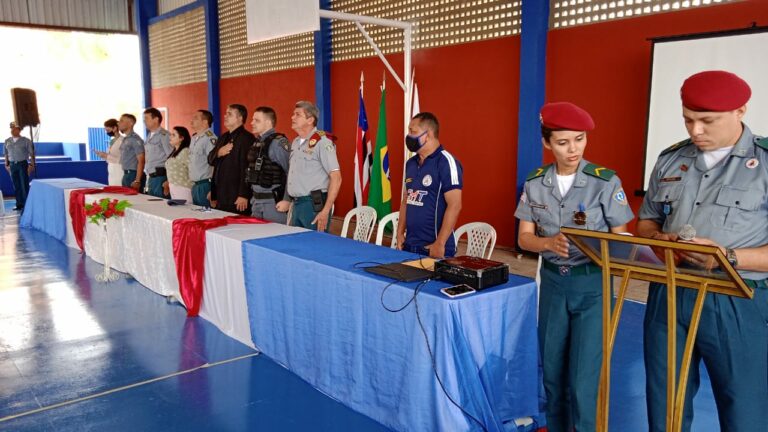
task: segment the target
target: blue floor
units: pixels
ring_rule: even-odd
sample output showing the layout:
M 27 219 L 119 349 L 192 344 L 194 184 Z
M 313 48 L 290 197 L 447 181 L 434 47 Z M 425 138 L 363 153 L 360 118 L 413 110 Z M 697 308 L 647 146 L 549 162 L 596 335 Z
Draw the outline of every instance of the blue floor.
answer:
M 23 431 L 238 431 L 253 430 L 276 431 L 385 431 L 383 426 L 327 397 L 282 367 L 222 333 L 207 321 L 199 318 L 187 319 L 184 308 L 168 303 L 133 280 L 124 278 L 113 284 L 99 284 L 92 278 L 101 270 L 99 265 L 47 235 L 31 230 L 17 228 L 18 217 L 10 214 L 0 220 L 0 416 L 0 430 Z M 218 364 L 126 389 L 121 388 L 212 363 Z M 37 409 L 79 399 L 86 400 L 13 418 Z
M 388 429 L 318 392 L 301 379 L 264 356 L 227 337 L 204 319 L 187 319 L 184 310 L 125 277 L 116 283 L 102 284 L 93 280 L 101 266 L 43 233 L 18 228 L 18 218 L 11 210 L 0 222 L 0 430 L 23 431 L 309 431 L 383 431 Z M 642 304 L 626 302 L 614 353 L 611 401 L 611 430 L 624 432 L 647 431 L 642 353 Z M 704 371 L 701 389 L 695 400 L 694 432 L 719 430 L 710 386 Z M 15 204 L 6 200 L 5 206 L 9 211 Z

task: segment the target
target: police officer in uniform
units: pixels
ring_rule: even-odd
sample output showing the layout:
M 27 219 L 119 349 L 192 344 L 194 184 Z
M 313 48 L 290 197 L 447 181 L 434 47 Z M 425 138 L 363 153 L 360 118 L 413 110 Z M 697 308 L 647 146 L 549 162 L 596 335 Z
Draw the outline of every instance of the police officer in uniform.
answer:
M 165 162 L 173 151 L 173 147 L 170 143 L 170 136 L 168 131 L 161 127 L 162 119 L 162 113 L 157 109 L 152 107 L 145 110 L 143 114 L 144 122 L 148 131 L 148 135 L 145 145 L 146 160 L 145 171 L 148 177 L 147 188 L 148 194 L 154 196 L 162 198 L 170 198 L 164 192 L 163 185 L 167 180 L 167 175 L 165 167 Z
M 289 142 L 285 135 L 275 131 L 276 119 L 276 112 L 270 107 L 261 106 L 255 109 L 251 124 L 253 132 L 256 136 L 256 141 L 249 151 L 248 156 L 249 166 L 247 172 L 246 179 L 253 189 L 252 206 L 252 216 L 278 223 L 286 224 L 287 212 L 277 212 L 277 203 L 289 199 L 286 189 L 287 174 L 289 170 L 290 146 Z
M 399 249 L 439 258 L 455 256 L 456 247 L 453 230 L 461 209 L 463 180 L 463 169 L 459 161 L 443 148 L 439 140 L 439 122 L 433 113 L 423 112 L 414 116 L 409 125 L 409 133 L 406 139 L 406 147 L 416 154 L 407 161 L 405 186 L 407 190 L 400 205 L 397 239 Z
M 35 155 L 33 142 L 29 139 L 21 136 L 21 128 L 14 122 L 10 122 L 11 137 L 4 141 L 4 146 L 5 166 L 10 175 L 14 188 L 16 203 L 14 210 L 20 211 L 24 208 L 29 189 L 29 177 L 35 169 Z
M 689 138 L 663 150 L 656 164 L 639 215 L 638 232 L 641 236 L 675 241 L 683 225 L 692 225 L 696 233 L 692 243 L 718 246 L 748 285 L 755 289 L 753 300 L 709 292 L 704 303 L 693 352 L 685 403 L 683 430 L 689 431 L 693 418 L 693 399 L 699 387 L 699 365 L 703 359 L 712 384 L 721 431 L 768 431 L 768 252 L 768 139 L 756 137 L 742 121 L 751 92 L 749 85 L 735 74 L 723 71 L 706 71 L 690 76 L 681 87 L 682 111 Z M 665 285 L 651 284 L 644 325 L 644 349 L 647 381 L 646 390 L 650 431 L 665 431 L 667 371 L 667 289 Z M 697 292 L 689 289 L 677 288 L 677 352 L 679 365 Z M 682 254 L 680 265 L 719 271 L 713 261 L 697 254 Z
M 572 103 L 557 102 L 544 105 L 541 110 L 542 140 L 544 147 L 552 152 L 555 162 L 538 168 L 529 174 L 515 215 L 519 220 L 518 242 L 523 249 L 538 253 L 542 256 L 538 333 L 546 398 L 547 429 L 552 432 L 569 431 L 596 431 L 596 409 L 602 357 L 602 272 L 559 231 L 562 226 L 617 233 L 626 231 L 626 225 L 633 217 L 620 181 L 613 171 L 584 160 L 583 155 L 587 142 L 587 132 L 594 128 L 594 122 L 588 113 Z
M 334 142 L 335 137 L 317 129 L 319 110 L 313 103 L 299 100 L 295 105 L 292 117 L 292 128 L 298 135 L 291 144 L 290 162 L 287 183 L 287 192 L 293 202 L 293 210 L 290 225 L 323 231 L 329 231 L 332 207 L 339 191 L 342 179 Z M 276 210 L 282 212 L 288 212 L 290 201 L 280 201 Z
M 215 146 L 217 138 L 211 129 L 213 120 L 213 116 L 208 110 L 199 110 L 192 115 L 191 126 L 194 133 L 191 140 L 190 150 L 189 177 L 193 183 L 192 190 L 193 203 L 198 206 L 211 207 L 208 198 L 211 188 L 211 179 L 213 172 L 213 168 L 208 162 L 208 156 Z
M 121 146 L 120 157 L 120 163 L 123 170 L 122 186 L 132 188 L 139 192 L 143 190 L 145 185 L 145 179 L 143 172 L 145 161 L 145 149 L 144 142 L 139 135 L 134 132 L 133 128 L 136 122 L 136 117 L 131 114 L 125 114 L 121 115 L 118 125 L 120 131 L 124 136 Z

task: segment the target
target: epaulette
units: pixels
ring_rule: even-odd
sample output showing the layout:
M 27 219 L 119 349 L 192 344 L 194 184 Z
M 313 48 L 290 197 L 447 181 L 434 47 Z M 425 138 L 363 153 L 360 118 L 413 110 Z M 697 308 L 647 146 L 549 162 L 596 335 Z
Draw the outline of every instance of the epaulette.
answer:
M 335 145 L 335 143 L 337 138 L 333 135 L 324 131 L 317 130 L 310 138 L 308 145 L 311 149 L 313 147 L 324 137 L 328 139 Z
M 589 163 L 584 168 L 582 171 L 584 173 L 606 181 L 608 181 L 615 175 L 615 171 L 595 164 Z
M 660 153 L 660 155 L 663 155 L 679 149 L 684 147 L 692 143 L 693 142 L 689 139 L 685 139 L 667 148 Z
M 768 137 L 764 137 L 760 138 L 759 137 L 755 137 L 754 144 L 759 147 L 765 150 L 768 150 Z
M 209 129 L 205 131 L 206 135 L 210 137 L 214 136 L 213 132 Z
M 164 136 L 168 134 L 168 131 L 164 129 L 160 129 L 160 134 Z
M 541 176 L 545 175 L 547 171 L 551 168 L 552 164 L 549 164 L 535 169 L 529 173 L 525 181 L 529 181 Z

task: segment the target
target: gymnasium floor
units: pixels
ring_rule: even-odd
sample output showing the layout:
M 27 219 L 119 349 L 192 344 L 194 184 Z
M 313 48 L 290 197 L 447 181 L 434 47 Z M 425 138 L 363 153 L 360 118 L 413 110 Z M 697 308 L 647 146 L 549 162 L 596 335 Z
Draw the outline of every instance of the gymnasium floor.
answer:
M 0 431 L 310 431 L 381 431 L 387 428 L 322 394 L 290 372 L 251 349 L 227 337 L 203 319 L 187 319 L 184 309 L 153 293 L 125 275 L 119 282 L 104 285 L 94 280 L 101 266 L 43 233 L 18 228 L 18 215 L 8 211 L 0 223 Z M 647 430 L 644 395 L 644 369 L 642 359 L 642 318 L 644 306 L 636 302 L 627 302 L 614 354 L 610 430 L 628 432 Z M 703 374 L 702 389 L 695 400 L 695 431 L 719 430 L 708 378 Z M 531 265 L 512 258 L 532 272 Z M 5 209 L 10 210 L 14 203 L 6 200 Z

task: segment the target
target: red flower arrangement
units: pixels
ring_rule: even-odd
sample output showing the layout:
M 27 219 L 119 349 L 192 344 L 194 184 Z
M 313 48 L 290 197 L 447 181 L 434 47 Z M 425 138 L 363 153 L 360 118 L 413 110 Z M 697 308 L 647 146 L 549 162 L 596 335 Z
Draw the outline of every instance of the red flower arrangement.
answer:
M 91 223 L 98 224 L 102 221 L 115 217 L 123 217 L 125 214 L 125 209 L 131 206 L 131 203 L 126 200 L 121 200 L 104 198 L 99 201 L 95 201 L 91 204 L 85 204 L 85 214 Z

